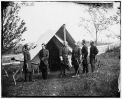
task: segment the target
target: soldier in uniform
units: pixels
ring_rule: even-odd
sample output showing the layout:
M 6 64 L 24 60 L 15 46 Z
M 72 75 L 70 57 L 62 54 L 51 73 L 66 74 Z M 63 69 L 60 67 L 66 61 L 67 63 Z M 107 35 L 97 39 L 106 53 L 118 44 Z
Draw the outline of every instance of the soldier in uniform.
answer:
M 43 42 L 42 46 L 42 50 L 40 50 L 39 54 L 40 62 L 40 66 L 39 66 L 42 72 L 42 77 L 43 79 L 47 79 L 48 73 L 47 74 L 48 70 L 47 72 L 48 68 L 48 64 L 49 66 L 48 62 L 49 54 L 49 50 L 46 49 L 46 46 Z
M 95 69 L 95 56 L 98 54 L 98 50 L 96 46 L 95 46 L 93 41 L 91 41 L 90 44 L 91 45 L 90 50 L 90 54 L 89 58 L 90 58 L 91 69 L 92 73 Z
M 68 59 L 69 51 L 66 40 L 63 44 L 63 47 L 61 47 L 59 54 L 61 62 L 61 76 L 67 75 L 66 74 L 66 69 L 70 68 L 69 67 L 69 60 Z
M 79 72 L 78 67 L 79 69 L 80 60 L 81 50 L 78 46 L 76 42 L 75 45 L 75 46 L 72 52 L 72 65 L 74 65 L 75 73 L 76 74 L 80 73 Z
M 83 46 L 81 50 L 82 56 L 82 61 L 83 69 L 83 73 L 87 73 L 88 71 L 88 62 L 87 61 L 88 49 L 86 45 L 86 41 L 84 40 L 82 40 L 82 44 Z
M 27 81 L 27 77 L 26 77 L 28 72 L 29 76 L 29 81 L 33 81 L 32 78 L 33 74 L 32 71 L 31 58 L 29 51 L 28 45 L 26 45 L 28 44 L 24 45 L 23 49 L 24 47 L 23 51 L 24 57 L 24 65 L 23 69 L 25 76 L 25 81 Z

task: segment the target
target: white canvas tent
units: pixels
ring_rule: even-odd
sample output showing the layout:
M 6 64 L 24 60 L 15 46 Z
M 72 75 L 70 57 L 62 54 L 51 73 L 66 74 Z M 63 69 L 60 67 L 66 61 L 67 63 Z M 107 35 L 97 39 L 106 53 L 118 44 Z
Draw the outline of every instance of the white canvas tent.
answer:
M 49 59 L 58 60 L 59 56 L 59 51 L 63 44 L 64 39 L 64 35 L 63 28 L 64 30 L 63 24 L 59 29 L 55 30 L 49 30 L 45 33 L 40 36 L 40 37 L 34 45 L 37 45 L 34 49 L 30 50 L 31 58 L 32 62 L 36 63 L 40 63 L 39 57 L 38 54 L 39 52 L 42 48 L 41 44 L 44 43 L 46 44 L 47 49 L 48 49 L 50 54 L 49 57 L 50 55 Z M 66 31 L 66 41 L 68 42 L 69 50 L 72 51 L 72 49 L 74 46 L 75 41 L 71 36 L 67 30 Z

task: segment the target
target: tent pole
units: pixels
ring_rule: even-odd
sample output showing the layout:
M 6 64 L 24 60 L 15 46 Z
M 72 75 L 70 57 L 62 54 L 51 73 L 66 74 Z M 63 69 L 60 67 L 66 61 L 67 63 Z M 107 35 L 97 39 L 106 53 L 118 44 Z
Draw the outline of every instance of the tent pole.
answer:
M 66 25 L 64 23 L 64 41 L 66 41 L 66 30 L 65 29 Z

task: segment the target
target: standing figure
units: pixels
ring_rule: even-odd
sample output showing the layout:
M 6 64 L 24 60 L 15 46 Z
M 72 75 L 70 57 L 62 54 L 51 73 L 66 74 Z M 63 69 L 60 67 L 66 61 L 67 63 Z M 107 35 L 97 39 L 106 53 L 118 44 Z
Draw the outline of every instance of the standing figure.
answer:
M 84 40 L 82 40 L 82 44 L 83 46 L 81 50 L 82 56 L 82 61 L 83 69 L 83 73 L 87 73 L 88 71 L 88 62 L 87 61 L 88 49 L 86 45 L 86 41 Z
M 29 74 L 29 81 L 33 81 L 32 77 L 33 75 L 32 71 L 31 58 L 29 51 L 28 45 L 26 45 L 28 44 L 24 45 L 23 49 L 24 47 L 23 51 L 24 57 L 24 64 L 23 69 L 25 76 L 25 81 L 27 81 L 27 74 Z
M 63 48 L 62 46 L 59 53 L 61 64 L 61 76 L 67 75 L 66 74 L 66 69 L 70 68 L 69 67 L 69 62 L 68 58 L 69 52 L 68 46 L 66 41 L 64 41 L 63 46 Z
M 98 50 L 96 46 L 95 46 L 93 41 L 91 41 L 90 44 L 91 45 L 90 50 L 90 54 L 89 58 L 90 58 L 91 69 L 92 73 L 95 69 L 95 56 L 98 54 Z
M 72 52 L 72 65 L 74 65 L 75 72 L 76 76 L 79 72 L 79 71 L 78 68 L 79 70 L 80 58 L 81 54 L 81 50 L 78 46 L 76 42 L 75 45 L 75 46 Z
M 42 77 L 43 79 L 47 79 L 48 73 L 47 74 L 48 70 L 47 72 L 48 68 L 48 64 L 49 66 L 48 62 L 49 54 L 49 50 L 46 49 L 46 46 L 43 42 L 42 46 L 42 50 L 40 50 L 39 55 L 40 60 L 40 64 L 39 68 L 40 68 L 42 73 Z

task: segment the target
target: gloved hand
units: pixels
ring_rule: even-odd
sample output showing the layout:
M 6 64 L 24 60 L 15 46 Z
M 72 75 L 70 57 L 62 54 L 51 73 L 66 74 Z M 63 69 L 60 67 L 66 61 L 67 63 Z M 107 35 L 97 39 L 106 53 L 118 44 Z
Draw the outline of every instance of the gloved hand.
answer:
M 68 54 L 68 59 L 70 59 L 70 56 Z
M 60 58 L 61 62 L 63 59 L 61 55 Z

